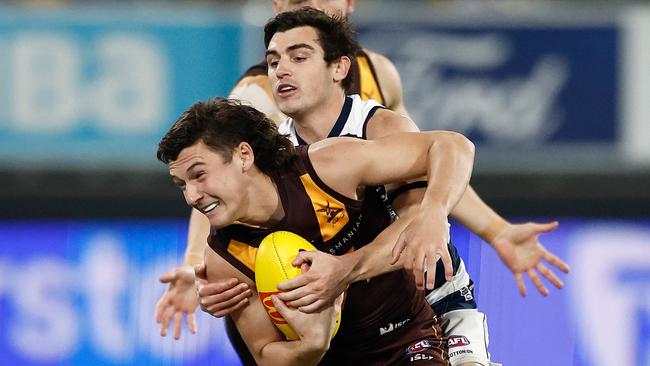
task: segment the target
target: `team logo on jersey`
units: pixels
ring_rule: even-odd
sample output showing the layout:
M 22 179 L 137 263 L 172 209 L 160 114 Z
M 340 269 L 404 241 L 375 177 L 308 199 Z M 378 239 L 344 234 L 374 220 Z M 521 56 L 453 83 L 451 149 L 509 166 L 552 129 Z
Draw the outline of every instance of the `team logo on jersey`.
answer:
M 327 201 L 327 207 L 322 208 L 317 210 L 318 213 L 324 213 L 327 217 L 327 222 L 332 224 L 336 224 L 339 220 L 345 216 L 345 212 L 343 212 L 343 208 L 338 208 L 330 207 L 330 203 L 331 202 Z
M 409 346 L 406 350 L 408 354 L 419 353 L 427 349 L 432 347 L 428 340 L 425 339 L 418 342 Z
M 272 292 L 259 292 L 260 299 L 268 313 L 272 321 L 276 324 L 287 324 L 286 320 L 282 317 L 275 307 L 271 299 L 271 295 L 276 295 L 280 293 L 280 291 L 274 291 Z
M 448 347 L 451 348 L 456 347 L 465 346 L 470 344 L 469 340 L 464 336 L 450 335 L 448 341 Z

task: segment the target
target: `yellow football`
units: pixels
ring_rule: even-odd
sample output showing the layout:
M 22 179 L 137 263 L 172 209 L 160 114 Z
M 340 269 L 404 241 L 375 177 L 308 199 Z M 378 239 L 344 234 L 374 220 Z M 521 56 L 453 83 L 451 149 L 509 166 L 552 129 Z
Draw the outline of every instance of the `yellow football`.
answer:
M 292 262 L 300 251 L 310 251 L 317 250 L 313 245 L 299 235 L 285 231 L 278 231 L 270 234 L 264 238 L 260 244 L 256 254 L 255 265 L 255 281 L 259 297 L 275 326 L 285 335 L 288 340 L 297 340 L 300 338 L 291 327 L 275 308 L 271 299 L 271 295 L 278 294 L 277 284 L 302 274 L 300 268 L 292 266 Z M 341 314 L 339 313 L 332 336 L 335 336 L 340 324 Z

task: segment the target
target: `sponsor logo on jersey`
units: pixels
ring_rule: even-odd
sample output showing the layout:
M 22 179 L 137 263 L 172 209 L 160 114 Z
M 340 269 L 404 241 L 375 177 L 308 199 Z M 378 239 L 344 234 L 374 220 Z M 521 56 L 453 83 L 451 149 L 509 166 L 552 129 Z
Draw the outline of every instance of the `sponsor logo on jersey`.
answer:
M 423 354 L 417 354 L 415 355 L 410 357 L 410 361 L 412 362 L 422 360 L 433 360 L 434 358 L 434 357 L 429 355 Z
M 450 348 L 464 346 L 469 345 L 470 343 L 468 339 L 465 336 L 451 335 L 448 340 L 448 347 Z
M 473 300 L 473 296 L 472 293 L 468 287 L 467 286 L 460 289 L 460 295 L 464 297 L 465 301 L 469 301 Z
M 276 324 L 287 324 L 286 320 L 282 317 L 275 307 L 271 299 L 271 295 L 276 295 L 280 293 L 280 291 L 274 291 L 272 292 L 259 292 L 260 299 L 268 313 L 272 321 Z
M 406 350 L 408 354 L 419 353 L 431 347 L 432 347 L 428 340 L 425 339 L 418 342 L 409 346 Z
M 379 331 L 380 335 L 383 335 L 393 331 L 400 328 L 405 325 L 405 324 L 411 320 L 410 318 L 408 318 L 396 323 L 390 323 L 386 326 L 384 327 L 380 327 Z
M 462 350 L 455 351 L 448 354 L 450 358 L 452 358 L 458 356 L 471 354 L 475 353 L 472 350 L 468 349 L 460 349 Z

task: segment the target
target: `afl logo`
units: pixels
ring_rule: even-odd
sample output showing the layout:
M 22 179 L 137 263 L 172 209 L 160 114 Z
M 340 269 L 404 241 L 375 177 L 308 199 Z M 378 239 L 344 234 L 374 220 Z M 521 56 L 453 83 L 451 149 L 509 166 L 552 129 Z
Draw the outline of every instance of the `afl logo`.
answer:
M 271 299 L 271 295 L 276 295 L 280 293 L 280 291 L 276 291 L 272 292 L 259 292 L 259 296 L 262 303 L 266 309 L 273 323 L 278 324 L 287 324 L 286 320 L 282 317 L 275 307 Z
M 450 348 L 468 345 L 470 344 L 469 340 L 464 336 L 462 336 L 450 335 L 448 341 L 448 347 Z
M 425 339 L 418 342 L 409 346 L 407 349 L 407 353 L 412 354 L 421 352 L 431 347 L 431 345 L 428 340 Z

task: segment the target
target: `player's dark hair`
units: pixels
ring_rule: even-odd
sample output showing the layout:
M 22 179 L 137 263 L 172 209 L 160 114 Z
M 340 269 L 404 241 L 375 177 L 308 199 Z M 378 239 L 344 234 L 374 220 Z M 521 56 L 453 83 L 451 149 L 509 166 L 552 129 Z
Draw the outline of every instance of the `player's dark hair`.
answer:
M 298 27 L 309 26 L 315 28 L 318 34 L 320 44 L 324 51 L 324 59 L 328 65 L 343 56 L 347 56 L 350 60 L 354 60 L 355 56 L 360 49 L 360 47 L 354 36 L 354 32 L 345 17 L 341 15 L 329 15 L 319 10 L 308 7 L 305 7 L 298 10 L 281 13 L 268 21 L 264 28 L 265 35 L 264 39 L 267 49 L 271 39 L 275 33 L 287 31 Z M 346 78 L 341 82 L 344 89 L 348 89 L 352 82 L 351 71 Z
M 222 155 L 226 164 L 231 161 L 235 148 L 242 142 L 246 142 L 251 145 L 255 158 L 255 164 L 260 171 L 267 175 L 271 175 L 289 166 L 295 156 L 293 144 L 286 136 L 279 133 L 275 124 L 267 118 L 263 113 L 252 107 L 243 105 L 238 101 L 230 99 L 219 98 L 195 103 L 186 111 L 182 114 L 161 140 L 158 146 L 157 158 L 167 164 L 177 159 L 182 150 L 192 145 L 200 140 L 212 150 Z

